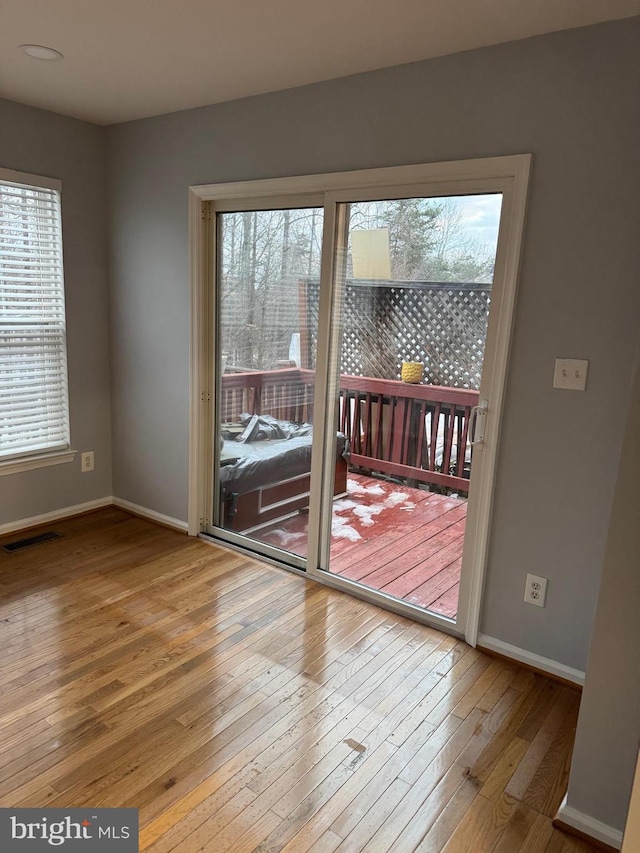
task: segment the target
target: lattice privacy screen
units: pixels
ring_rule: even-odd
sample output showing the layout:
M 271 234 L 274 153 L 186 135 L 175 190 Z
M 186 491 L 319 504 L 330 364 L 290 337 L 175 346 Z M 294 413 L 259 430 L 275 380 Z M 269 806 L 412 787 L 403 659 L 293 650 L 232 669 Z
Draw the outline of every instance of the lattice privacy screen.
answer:
M 425 364 L 424 383 L 472 389 L 479 389 L 490 302 L 491 285 L 474 283 L 392 282 L 348 280 L 345 285 L 341 314 L 342 320 L 341 373 L 399 380 L 402 361 L 417 361 Z M 302 313 L 306 302 L 307 333 L 303 348 L 303 367 L 314 367 L 318 321 L 319 284 L 317 280 L 300 281 Z

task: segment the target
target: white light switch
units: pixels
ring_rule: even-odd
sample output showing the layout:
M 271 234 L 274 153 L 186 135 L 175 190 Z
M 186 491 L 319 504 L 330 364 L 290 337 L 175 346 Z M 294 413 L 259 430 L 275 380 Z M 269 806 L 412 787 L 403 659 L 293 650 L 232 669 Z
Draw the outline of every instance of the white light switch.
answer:
M 589 360 L 571 359 L 563 359 L 557 358 L 555 364 L 555 369 L 553 383 L 554 388 L 584 391 L 586 387 Z

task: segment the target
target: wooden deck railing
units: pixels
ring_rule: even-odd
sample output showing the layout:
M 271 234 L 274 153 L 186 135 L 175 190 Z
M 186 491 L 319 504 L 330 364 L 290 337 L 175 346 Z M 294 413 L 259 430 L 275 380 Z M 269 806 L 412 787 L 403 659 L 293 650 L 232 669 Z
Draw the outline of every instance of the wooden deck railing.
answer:
M 340 383 L 339 429 L 349 437 L 351 444 L 350 465 L 365 471 L 378 472 L 413 481 L 441 486 L 464 492 L 468 491 L 468 434 L 471 410 L 478 402 L 478 392 L 439 386 L 408 384 L 400 381 L 341 375 Z M 225 374 L 222 378 L 222 422 L 237 421 L 240 413 L 265 414 L 296 422 L 310 422 L 313 418 L 314 371 L 288 367 L 281 370 Z
M 281 370 L 265 371 L 251 371 L 240 373 L 224 374 L 222 378 L 222 422 L 237 422 L 241 413 L 258 414 L 268 414 L 280 419 L 301 423 L 312 421 L 315 372 L 296 368 L 286 368 Z
M 441 386 L 413 385 L 397 381 L 342 375 L 340 387 L 340 427 L 351 439 L 351 464 L 357 467 L 466 492 L 468 488 L 468 468 L 467 463 L 468 433 L 471 410 L 478 402 L 478 392 Z

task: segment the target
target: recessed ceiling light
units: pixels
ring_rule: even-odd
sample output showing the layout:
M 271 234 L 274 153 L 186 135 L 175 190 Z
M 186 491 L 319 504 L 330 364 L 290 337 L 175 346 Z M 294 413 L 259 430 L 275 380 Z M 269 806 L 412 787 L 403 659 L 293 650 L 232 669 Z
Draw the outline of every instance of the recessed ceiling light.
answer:
M 63 54 L 58 50 L 45 46 L 33 44 L 24 44 L 19 46 L 26 54 L 33 58 L 48 61 L 55 61 L 63 58 Z

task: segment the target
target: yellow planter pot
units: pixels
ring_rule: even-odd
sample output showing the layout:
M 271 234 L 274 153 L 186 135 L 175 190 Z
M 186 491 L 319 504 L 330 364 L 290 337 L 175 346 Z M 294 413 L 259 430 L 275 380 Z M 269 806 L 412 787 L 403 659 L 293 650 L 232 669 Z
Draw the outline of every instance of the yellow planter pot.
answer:
M 424 367 L 423 363 L 415 362 L 402 362 L 401 377 L 404 382 L 413 384 L 417 384 L 422 380 Z

